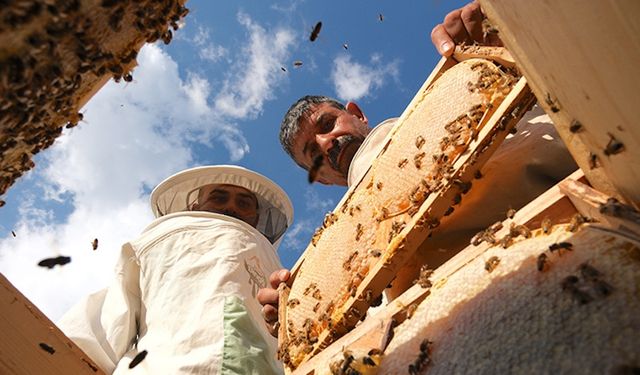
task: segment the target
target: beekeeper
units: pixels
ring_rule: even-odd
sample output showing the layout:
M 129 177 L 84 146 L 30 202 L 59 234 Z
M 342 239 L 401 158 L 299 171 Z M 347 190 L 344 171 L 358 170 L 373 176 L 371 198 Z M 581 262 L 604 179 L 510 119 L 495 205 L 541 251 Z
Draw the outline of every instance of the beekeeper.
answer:
M 239 166 L 208 166 L 189 169 L 173 175 L 158 185 L 151 194 L 151 205 L 156 219 L 144 230 L 139 238 L 124 244 L 116 269 L 116 278 L 108 288 L 91 295 L 68 312 L 59 323 L 63 331 L 107 373 L 184 374 L 263 374 L 282 373 L 282 368 L 275 358 L 277 343 L 264 328 L 259 304 L 255 298 L 258 290 L 267 285 L 267 277 L 281 266 L 276 251 L 283 234 L 292 221 L 293 211 L 291 202 L 284 191 L 268 178 Z M 134 369 L 129 368 L 135 356 L 144 358 Z

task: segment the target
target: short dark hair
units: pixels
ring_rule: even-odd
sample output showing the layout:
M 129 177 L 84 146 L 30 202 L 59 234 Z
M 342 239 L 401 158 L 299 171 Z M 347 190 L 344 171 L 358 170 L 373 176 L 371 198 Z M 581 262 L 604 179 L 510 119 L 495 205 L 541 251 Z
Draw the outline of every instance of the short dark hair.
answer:
M 300 129 L 300 118 L 309 110 L 312 105 L 323 103 L 327 103 L 341 110 L 345 110 L 346 109 L 344 105 L 335 99 L 325 96 L 319 96 L 307 95 L 297 100 L 289 109 L 285 115 L 281 123 L 279 136 L 280 142 L 283 148 L 297 164 L 306 169 L 308 169 L 297 160 L 296 160 L 293 154 L 293 142 Z

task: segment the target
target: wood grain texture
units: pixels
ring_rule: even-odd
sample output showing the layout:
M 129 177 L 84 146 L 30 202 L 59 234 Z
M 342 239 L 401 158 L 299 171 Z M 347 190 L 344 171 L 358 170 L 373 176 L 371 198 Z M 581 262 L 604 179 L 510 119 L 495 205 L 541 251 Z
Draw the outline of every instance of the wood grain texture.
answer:
M 640 103 L 638 62 L 640 58 L 640 2 L 633 0 L 579 1 L 479 0 L 483 10 L 500 32 L 500 36 L 530 84 L 540 103 L 552 119 L 560 135 L 591 184 L 599 191 L 626 201 L 637 206 L 640 201 L 640 129 L 637 123 L 637 108 Z M 618 141 L 624 146 L 616 150 L 610 147 Z
M 75 374 L 88 374 L 97 375 L 104 374 L 91 359 L 87 356 L 68 338 L 34 305 L 11 284 L 4 276 L 0 274 L 0 328 L 2 335 L 0 342 L 0 373 L 5 374 L 21 375 L 44 374 L 60 375 Z

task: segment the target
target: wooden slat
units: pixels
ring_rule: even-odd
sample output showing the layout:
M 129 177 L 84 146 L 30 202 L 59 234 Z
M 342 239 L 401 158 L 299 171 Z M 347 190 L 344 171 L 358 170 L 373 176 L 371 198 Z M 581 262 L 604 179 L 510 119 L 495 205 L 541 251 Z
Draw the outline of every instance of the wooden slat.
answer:
M 366 318 L 363 323 L 341 338 L 330 345 L 308 361 L 304 363 L 293 372 L 294 375 L 307 375 L 313 373 L 314 369 L 326 366 L 328 360 L 335 357 L 337 353 L 357 342 L 363 337 L 379 334 L 383 326 L 392 322 L 396 324 L 402 322 L 406 316 L 406 311 L 409 306 L 417 304 L 428 298 L 431 289 L 426 289 L 416 284 L 375 314 Z M 581 170 L 577 170 L 561 182 L 551 188 L 521 209 L 517 211 L 513 219 L 503 221 L 503 228 L 495 234 L 498 239 L 507 233 L 511 222 L 528 225 L 531 229 L 538 227 L 543 217 L 550 219 L 555 223 L 567 222 L 569 217 L 577 212 L 560 188 L 565 183 L 582 179 L 584 175 Z M 478 246 L 470 245 L 434 271 L 430 279 L 433 283 L 433 288 L 439 288 L 446 283 L 448 278 L 471 262 L 482 256 L 492 245 L 482 241 Z
M 2 337 L 0 344 L 0 373 L 16 375 L 49 374 L 55 375 L 82 374 L 90 374 L 95 375 L 104 374 L 92 360 L 68 338 L 34 305 L 9 282 L 4 276 L 0 274 L 0 330 Z
M 599 191 L 625 200 L 637 206 L 640 200 L 640 129 L 637 123 L 637 109 L 640 102 L 638 63 L 640 59 L 640 2 L 633 0 L 612 0 L 590 1 L 573 0 L 559 1 L 499 0 L 479 0 L 483 10 L 500 32 L 500 36 L 529 82 L 540 103 L 552 119 L 560 135 L 591 184 Z M 610 154 L 612 138 L 625 145 L 620 153 Z M 582 125 L 582 130 L 572 134 L 570 128 L 577 121 Z M 590 155 L 596 155 L 596 167 L 591 166 Z

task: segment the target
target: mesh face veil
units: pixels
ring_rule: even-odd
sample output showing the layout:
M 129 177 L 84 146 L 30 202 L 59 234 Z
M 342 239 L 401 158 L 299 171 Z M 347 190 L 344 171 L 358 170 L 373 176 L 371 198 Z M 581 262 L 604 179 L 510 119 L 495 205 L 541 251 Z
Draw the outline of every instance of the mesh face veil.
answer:
M 151 195 L 151 204 L 154 215 L 158 217 L 177 212 L 187 211 L 197 199 L 200 187 L 210 184 L 224 184 L 240 186 L 254 193 L 258 201 L 258 208 L 259 218 L 256 229 L 264 235 L 272 244 L 277 245 L 283 234 L 292 222 L 293 216 L 292 204 L 284 191 L 272 181 L 262 175 L 241 167 L 221 165 L 222 166 L 209 166 L 192 168 L 178 173 L 166 179 L 155 188 Z

